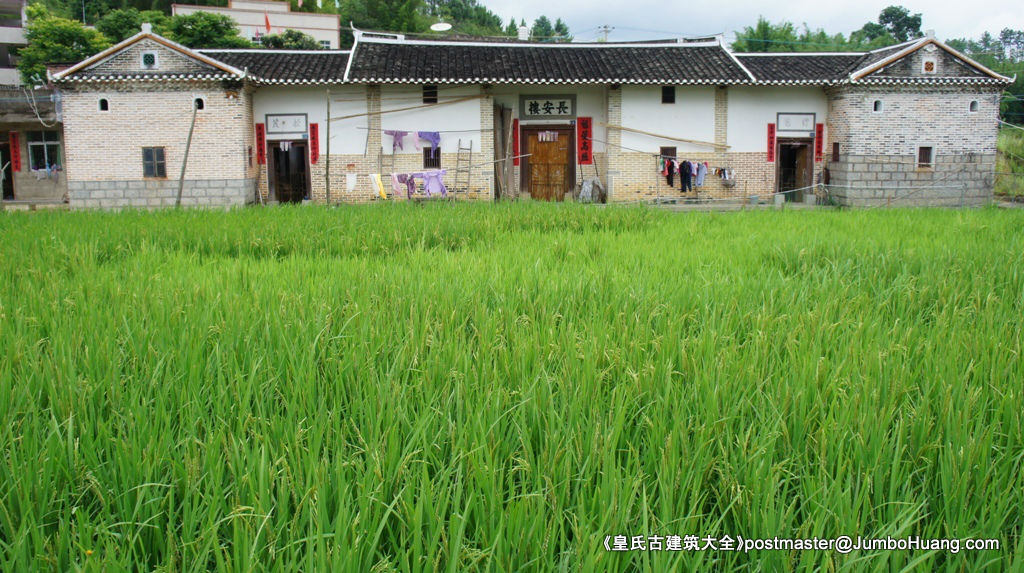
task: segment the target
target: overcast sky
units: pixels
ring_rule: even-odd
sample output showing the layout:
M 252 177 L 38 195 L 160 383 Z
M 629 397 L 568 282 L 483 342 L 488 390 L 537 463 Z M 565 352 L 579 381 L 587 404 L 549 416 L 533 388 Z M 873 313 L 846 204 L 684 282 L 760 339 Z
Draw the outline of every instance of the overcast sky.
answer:
M 542 14 L 553 20 L 560 17 L 568 24 L 577 41 L 591 41 L 597 38 L 597 26 L 608 25 L 614 27 L 609 40 L 638 40 L 723 33 L 730 39 L 735 31 L 755 24 L 760 14 L 775 23 L 785 19 L 801 27 L 805 23 L 812 29 L 822 28 L 831 35 L 840 32 L 847 35 L 869 21 L 876 21 L 880 10 L 895 3 L 923 15 L 922 30 L 934 29 L 939 40 L 964 37 L 977 38 L 986 30 L 996 35 L 1004 28 L 1024 29 L 1024 9 L 1019 1 L 995 0 L 970 0 L 963 2 L 910 0 L 899 2 L 873 2 L 842 0 L 787 0 L 754 0 L 745 2 L 724 0 L 706 4 L 665 2 L 661 0 L 621 0 L 605 3 L 593 0 L 480 0 L 506 22 L 511 17 L 527 20 L 528 24 Z M 701 4 L 714 7 L 697 8 Z

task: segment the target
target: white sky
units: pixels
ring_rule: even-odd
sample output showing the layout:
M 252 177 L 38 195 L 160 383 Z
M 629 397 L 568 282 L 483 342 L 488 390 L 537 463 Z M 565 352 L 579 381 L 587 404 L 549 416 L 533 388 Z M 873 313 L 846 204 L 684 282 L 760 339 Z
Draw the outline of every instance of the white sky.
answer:
M 829 35 L 841 32 L 845 35 L 871 21 L 876 21 L 881 10 L 890 5 L 902 5 L 914 13 L 922 13 L 922 31 L 934 29 L 939 40 L 964 37 L 977 38 L 986 30 L 997 36 L 1002 28 L 1024 29 L 1024 9 L 1019 1 L 995 0 L 972 0 L 965 2 L 911 0 L 874 2 L 843 0 L 754 0 L 745 2 L 722 0 L 699 7 L 697 3 L 667 3 L 662 0 L 622 0 L 603 3 L 592 0 L 482 0 L 481 2 L 508 22 L 509 18 L 526 19 L 528 24 L 543 13 L 553 21 L 560 17 L 568 24 L 577 41 L 594 41 L 597 37 L 597 26 L 608 25 L 615 28 L 609 36 L 609 40 L 639 40 L 724 33 L 730 41 L 734 32 L 755 24 L 759 14 L 776 23 L 786 19 L 801 28 L 805 22 L 812 30 L 823 28 Z

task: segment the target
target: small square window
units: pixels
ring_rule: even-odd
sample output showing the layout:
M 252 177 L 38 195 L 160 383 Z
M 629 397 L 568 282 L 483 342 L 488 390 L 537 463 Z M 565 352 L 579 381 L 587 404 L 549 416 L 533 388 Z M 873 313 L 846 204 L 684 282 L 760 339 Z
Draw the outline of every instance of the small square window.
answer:
M 675 86 L 662 86 L 662 104 L 671 104 L 675 103 L 676 99 L 676 93 Z
M 936 60 L 928 58 L 924 60 L 922 64 L 922 69 L 923 73 L 936 73 Z
M 969 107 L 969 112 L 972 113 L 977 113 L 979 110 L 979 102 L 976 100 L 974 100 L 970 102 Z
M 666 158 L 675 159 L 677 156 L 677 147 L 661 147 L 659 153 L 662 158 Z
M 441 154 L 439 148 L 427 147 L 423 147 L 423 167 L 426 168 L 436 169 L 441 167 Z
M 109 101 L 105 98 L 101 98 L 98 102 L 98 107 L 99 111 L 103 111 L 104 112 L 109 111 Z
M 884 105 L 882 100 L 875 100 L 873 104 L 873 112 L 878 113 L 882 112 L 884 108 Z
M 922 146 L 918 148 L 918 158 L 917 167 L 924 169 L 933 167 L 934 163 L 934 149 L 930 146 Z
M 164 147 L 143 147 L 143 154 L 144 178 L 162 178 L 166 177 L 166 171 Z
M 831 161 L 840 161 L 840 142 L 833 142 L 832 147 L 832 156 Z
M 321 40 L 320 43 L 322 49 L 328 50 L 331 48 L 330 41 L 326 40 Z
M 438 103 L 438 87 L 435 85 L 424 85 L 423 88 L 422 102 L 425 104 L 434 104 Z
M 141 64 L 144 69 L 154 69 L 158 67 L 158 60 L 156 52 L 143 52 L 141 58 Z

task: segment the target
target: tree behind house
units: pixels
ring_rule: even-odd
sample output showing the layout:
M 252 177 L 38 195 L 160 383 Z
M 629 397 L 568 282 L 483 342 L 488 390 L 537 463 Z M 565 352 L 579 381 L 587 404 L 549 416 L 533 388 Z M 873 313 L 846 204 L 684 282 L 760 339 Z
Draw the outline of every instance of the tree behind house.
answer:
M 25 32 L 28 45 L 19 50 L 17 67 L 23 83 L 29 86 L 46 82 L 46 65 L 58 63 L 76 63 L 110 46 L 109 40 L 99 31 L 84 27 L 80 22 L 52 15 L 44 6 L 34 4 L 27 7 L 28 21 Z

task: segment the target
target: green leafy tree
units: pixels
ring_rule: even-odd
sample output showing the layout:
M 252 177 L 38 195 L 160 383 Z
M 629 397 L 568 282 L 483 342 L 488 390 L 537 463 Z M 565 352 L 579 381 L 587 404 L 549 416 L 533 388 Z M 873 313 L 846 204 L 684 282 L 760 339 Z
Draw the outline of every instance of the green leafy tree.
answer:
M 798 49 L 796 29 L 792 23 L 784 21 L 777 24 L 773 24 L 760 15 L 755 26 L 748 26 L 736 34 L 735 41 L 730 45 L 735 52 L 771 52 L 794 51 Z
M 322 49 L 321 44 L 313 37 L 307 34 L 297 30 L 288 29 L 281 34 L 264 35 L 261 39 L 261 43 L 263 47 L 273 49 L 296 50 L 317 50 Z
M 111 11 L 102 17 L 96 24 L 96 28 L 113 42 L 119 42 L 141 32 L 141 24 L 146 23 L 152 24 L 154 32 L 160 35 L 167 35 L 170 18 L 161 12 L 154 10 L 140 11 L 134 8 L 125 8 Z
M 515 18 L 511 18 L 504 30 L 504 36 L 516 37 L 518 34 L 518 27 L 514 19 Z
M 901 6 L 890 6 L 882 10 L 879 16 L 878 23 L 883 26 L 888 33 L 898 42 L 904 42 L 922 36 L 921 28 L 922 20 L 922 14 L 910 14 L 909 10 Z
M 234 21 L 227 15 L 202 12 L 197 12 L 191 14 L 174 16 L 170 20 L 168 27 L 171 39 L 191 48 L 242 48 L 253 46 L 249 41 L 241 37 Z
M 553 30 L 553 34 L 556 38 L 555 41 L 560 42 L 571 42 L 573 38 L 570 34 L 568 26 L 561 18 L 557 18 Z
M 539 41 L 548 41 L 554 34 L 554 28 L 550 20 L 545 16 L 543 15 L 535 20 L 530 32 L 532 40 Z
M 46 64 L 79 62 L 111 46 L 109 40 L 101 33 L 96 30 L 84 27 L 80 22 L 52 15 L 43 5 L 30 5 L 27 9 L 28 22 L 26 27 L 25 34 L 28 44 L 19 51 L 19 58 L 17 66 L 23 82 L 30 85 L 46 81 Z

